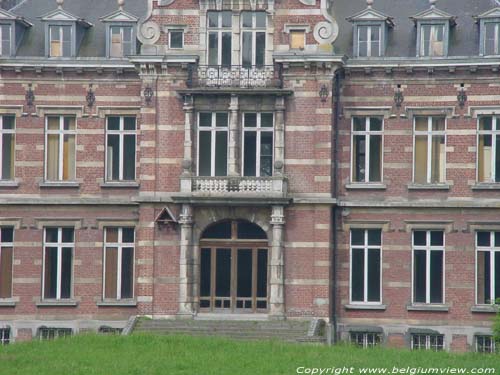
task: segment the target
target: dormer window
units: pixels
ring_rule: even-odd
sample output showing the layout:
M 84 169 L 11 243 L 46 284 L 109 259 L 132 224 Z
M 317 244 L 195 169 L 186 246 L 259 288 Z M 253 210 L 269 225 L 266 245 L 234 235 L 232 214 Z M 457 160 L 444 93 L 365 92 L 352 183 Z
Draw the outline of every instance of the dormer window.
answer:
M 476 17 L 475 16 L 476 20 L 479 24 L 480 28 L 480 56 L 496 56 L 500 55 L 500 7 L 496 7 Z
M 445 30 L 445 25 L 441 24 L 442 25 L 421 25 L 421 34 L 420 51 L 418 55 L 428 57 L 433 57 L 444 56 L 445 50 L 444 48 L 445 44 L 444 38 Z
M 27 28 L 31 27 L 33 25 L 23 18 L 18 16 L 3 9 L 0 9 L 0 57 L 4 58 L 7 57 L 14 56 Z
M 12 38 L 11 31 L 11 27 L 12 26 L 3 24 L 4 25 L 0 25 L 0 38 L 1 42 L 0 47 L 0 56 L 9 56 L 11 53 L 11 42 Z
M 72 35 L 72 30 L 71 26 L 61 26 L 49 26 L 50 49 L 49 56 L 52 57 L 70 57 L 72 49 L 71 46 Z
M 106 56 L 112 58 L 122 58 L 137 54 L 137 23 L 139 18 L 129 13 L 124 10 L 124 1 L 118 1 L 119 9 L 116 11 L 108 15 L 101 18 L 101 21 L 106 24 Z
M 368 26 L 358 26 L 358 44 L 357 57 L 377 57 L 381 56 L 381 25 L 372 25 Z
M 132 26 L 110 26 L 110 57 L 123 57 L 135 54 L 135 50 L 133 47 L 133 30 Z

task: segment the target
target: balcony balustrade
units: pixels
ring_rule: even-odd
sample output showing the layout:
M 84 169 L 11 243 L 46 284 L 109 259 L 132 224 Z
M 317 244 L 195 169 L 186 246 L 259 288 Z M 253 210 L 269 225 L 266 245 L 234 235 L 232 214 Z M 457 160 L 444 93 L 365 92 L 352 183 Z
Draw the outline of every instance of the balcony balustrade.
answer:
M 282 197 L 286 196 L 287 188 L 286 179 L 283 177 L 187 177 L 181 179 L 181 191 L 184 193 L 191 193 L 196 196 L 230 196 L 235 197 L 261 196 Z

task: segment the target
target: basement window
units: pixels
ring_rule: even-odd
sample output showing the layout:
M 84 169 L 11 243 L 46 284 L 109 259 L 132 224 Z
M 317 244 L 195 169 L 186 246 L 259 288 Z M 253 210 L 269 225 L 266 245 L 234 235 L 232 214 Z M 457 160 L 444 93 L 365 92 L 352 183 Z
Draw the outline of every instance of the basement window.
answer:
M 373 303 L 377 304 L 381 302 L 381 229 L 370 229 L 366 230 L 358 229 L 352 229 L 351 234 L 351 302 L 364 303 Z
M 115 328 L 107 326 L 101 326 L 98 331 L 98 333 L 102 334 L 111 335 L 121 335 L 123 330 L 122 328 Z
M 488 116 L 484 116 L 479 118 L 478 141 L 478 181 L 486 183 L 495 183 L 500 182 L 500 122 L 498 117 Z
M 38 336 L 40 340 L 51 340 L 59 338 L 63 338 L 70 337 L 73 333 L 71 328 L 54 328 L 42 327 L 38 329 Z
M 440 351 L 444 350 L 444 335 L 434 334 L 411 334 L 411 350 L 423 350 Z
M 4 328 L 0 329 L 0 345 L 6 345 L 10 343 L 11 339 L 11 333 L 10 328 Z
M 1 166 L 0 171 L 0 180 L 13 180 L 14 176 L 15 145 L 15 116 L 0 116 L 0 162 Z
M 476 352 L 481 353 L 497 353 L 496 344 L 493 336 L 489 335 L 476 335 L 475 338 L 475 346 Z
M 356 346 L 362 348 L 372 348 L 381 344 L 382 339 L 381 334 L 377 333 L 373 333 L 367 332 L 363 333 L 357 332 L 351 332 L 350 337 L 350 342 Z
M 415 117 L 414 126 L 414 182 L 418 184 L 440 184 L 445 183 L 446 141 L 445 130 L 446 126 L 444 117 Z
M 76 177 L 76 121 L 75 117 L 57 116 L 49 116 L 46 120 L 46 154 L 45 152 L 46 166 L 45 170 L 46 181 L 74 181 Z
M 43 298 L 59 300 L 66 299 L 70 299 L 72 295 L 73 263 L 74 239 L 74 228 L 45 228 L 44 241 L 44 257 L 43 268 L 44 272 L 43 283 Z
M 444 303 L 444 231 L 413 231 L 413 303 L 436 304 L 440 304 Z
M 372 117 L 354 117 L 352 124 L 352 181 L 361 183 L 382 182 L 382 176 L 383 142 L 382 138 L 383 130 L 383 122 L 382 118 Z
M 486 305 L 495 303 L 496 299 L 500 298 L 500 232 L 478 231 L 476 235 L 477 265 L 476 264 L 477 282 L 477 304 L 481 304 Z
M 12 297 L 12 280 L 13 258 L 13 233 L 14 229 L 11 227 L 2 227 L 0 230 L 0 299 L 6 299 Z

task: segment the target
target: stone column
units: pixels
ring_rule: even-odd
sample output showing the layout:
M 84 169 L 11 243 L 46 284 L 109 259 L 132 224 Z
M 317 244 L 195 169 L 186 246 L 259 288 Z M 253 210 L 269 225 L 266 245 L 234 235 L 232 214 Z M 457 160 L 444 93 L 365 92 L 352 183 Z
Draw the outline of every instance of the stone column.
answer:
M 229 134 L 228 147 L 229 151 L 228 162 L 228 176 L 239 176 L 239 136 L 238 116 L 239 104 L 239 99 L 237 95 L 232 95 L 230 104 L 229 109 L 230 113 L 229 122 Z
M 185 122 L 184 129 L 185 133 L 184 140 L 184 155 L 182 163 L 181 188 L 181 192 L 191 193 L 191 178 L 193 171 L 193 142 L 192 137 L 194 125 L 194 110 L 193 97 L 190 95 L 185 95 L 183 108 L 185 115 Z
M 179 308 L 178 315 L 192 316 L 195 312 L 193 306 L 193 286 L 195 281 L 193 275 L 193 248 L 192 244 L 193 230 L 192 206 L 187 204 L 183 204 L 179 222 L 181 227 L 180 253 L 179 292 Z
M 271 215 L 272 235 L 271 251 L 270 272 L 270 317 L 276 319 L 285 319 L 285 297 L 284 282 L 285 278 L 284 271 L 284 256 L 283 233 L 285 221 L 284 218 L 284 206 L 273 206 Z
M 285 145 L 284 134 L 285 121 L 284 117 L 285 107 L 285 100 L 283 96 L 277 96 L 275 104 L 275 135 L 274 148 L 275 158 L 274 171 L 274 175 L 279 176 L 283 175 L 284 159 L 284 149 Z

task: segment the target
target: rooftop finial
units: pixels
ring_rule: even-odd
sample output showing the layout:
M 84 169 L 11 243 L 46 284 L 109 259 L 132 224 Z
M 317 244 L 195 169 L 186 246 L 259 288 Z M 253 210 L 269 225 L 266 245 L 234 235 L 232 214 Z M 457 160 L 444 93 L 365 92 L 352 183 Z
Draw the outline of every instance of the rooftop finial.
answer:
M 64 3 L 64 0 L 56 0 L 56 4 L 57 3 L 59 9 L 61 9 Z
M 124 10 L 123 9 L 125 3 L 125 0 L 117 0 L 120 10 Z
M 374 2 L 374 0 L 366 0 L 366 1 L 368 8 L 371 8 Z
M 437 3 L 437 0 L 429 0 L 429 2 L 431 6 L 431 8 L 435 8 L 435 4 Z

